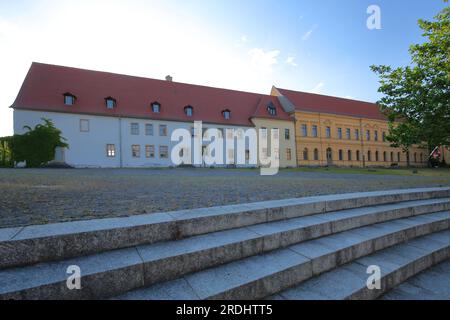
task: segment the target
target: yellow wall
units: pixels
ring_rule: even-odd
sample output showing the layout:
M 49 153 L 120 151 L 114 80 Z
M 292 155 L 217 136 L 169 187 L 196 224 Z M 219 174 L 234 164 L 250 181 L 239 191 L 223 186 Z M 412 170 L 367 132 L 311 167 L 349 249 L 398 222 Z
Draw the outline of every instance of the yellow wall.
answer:
M 388 125 L 387 121 L 368 119 L 362 119 L 355 117 L 295 111 L 295 120 L 296 140 L 298 165 L 303 166 L 323 166 L 327 165 L 348 166 L 391 166 L 394 162 L 402 166 L 406 166 L 407 162 L 406 155 L 400 149 L 392 148 L 389 142 L 383 142 L 383 132 L 388 135 Z M 428 150 L 413 147 L 410 152 L 410 164 L 413 166 L 425 166 L 427 162 Z M 327 162 L 327 150 L 329 147 L 332 151 L 332 161 Z M 302 124 L 307 124 L 307 137 L 303 136 L 302 131 Z M 317 137 L 313 137 L 312 132 L 313 125 L 317 125 Z M 326 127 L 330 127 L 331 135 L 330 139 L 326 137 Z M 314 149 L 318 150 L 319 160 L 314 160 Z M 308 151 L 308 160 L 304 160 L 304 151 L 306 147 Z M 346 128 L 350 129 L 351 139 L 347 139 Z M 359 140 L 356 140 L 355 133 L 355 129 L 359 129 Z M 342 140 L 338 136 L 338 128 L 342 128 Z M 370 140 L 367 140 L 366 134 L 366 130 L 370 130 Z M 378 131 L 378 141 L 375 141 L 375 131 Z M 342 160 L 339 159 L 339 150 L 342 150 Z M 349 149 L 351 152 L 351 160 L 349 160 L 348 153 Z M 400 161 L 397 160 L 397 153 L 400 152 Z M 359 162 L 357 159 L 357 150 L 360 154 Z M 391 159 L 391 152 L 393 153 L 395 159 Z M 376 161 L 376 152 L 378 152 L 378 161 Z M 384 159 L 384 152 L 386 152 L 386 162 Z M 371 159 L 367 156 L 370 150 Z
M 279 136 L 280 146 L 279 150 L 280 160 L 280 167 L 284 168 L 287 167 L 297 167 L 296 158 L 295 128 L 293 121 L 276 120 L 272 119 L 258 118 L 253 118 L 252 120 L 258 133 L 260 128 L 266 128 L 269 136 L 270 136 L 271 129 L 279 129 Z M 289 140 L 285 140 L 285 129 L 289 129 L 290 136 Z M 291 158 L 289 161 L 287 158 L 287 148 L 291 149 Z

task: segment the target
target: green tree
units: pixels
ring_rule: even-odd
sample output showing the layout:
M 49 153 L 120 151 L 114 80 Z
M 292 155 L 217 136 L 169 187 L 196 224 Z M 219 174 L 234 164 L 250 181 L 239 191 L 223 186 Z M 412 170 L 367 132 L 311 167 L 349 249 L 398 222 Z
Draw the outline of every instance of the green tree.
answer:
M 11 148 L 13 156 L 15 162 L 21 162 L 25 161 L 27 167 L 38 167 L 43 165 L 54 159 L 54 156 L 56 147 L 68 147 L 68 145 L 65 138 L 61 136 L 61 131 L 55 127 L 52 121 L 47 119 L 42 119 L 44 123 L 36 125 L 34 129 L 27 126 L 23 128 L 29 129 L 24 135 L 14 135 L 11 141 Z
M 436 16 L 434 21 L 419 20 L 418 25 L 423 31 L 424 43 L 410 46 L 411 62 L 409 66 L 394 68 L 387 66 L 371 66 L 371 69 L 380 77 L 380 87 L 378 91 L 384 95 L 379 102 L 381 108 L 388 117 L 390 124 L 390 131 L 387 138 L 394 147 L 401 147 L 406 153 L 414 143 L 426 146 L 430 150 L 437 146 L 450 145 L 450 7 L 447 7 Z

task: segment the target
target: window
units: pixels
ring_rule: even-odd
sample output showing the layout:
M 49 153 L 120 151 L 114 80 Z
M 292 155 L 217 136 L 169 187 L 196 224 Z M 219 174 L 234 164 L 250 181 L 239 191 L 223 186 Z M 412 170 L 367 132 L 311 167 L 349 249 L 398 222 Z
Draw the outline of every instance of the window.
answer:
M 352 161 L 352 151 L 350 150 L 348 150 L 348 161 Z
M 392 151 L 390 154 L 390 161 L 393 162 L 394 160 L 394 154 Z
M 153 136 L 153 124 L 147 124 L 149 123 L 145 124 L 145 135 L 149 136 Z
M 374 140 L 377 141 L 378 141 L 378 131 L 375 130 L 374 133 Z
M 184 109 L 185 114 L 189 117 L 192 117 L 193 113 L 193 107 L 191 106 L 186 106 Z
M 131 135 L 139 135 L 139 123 L 131 123 Z
M 417 163 L 417 153 L 414 153 L 414 162 Z
M 343 151 L 341 150 L 339 150 L 339 161 L 343 161 Z
M 358 149 L 356 152 L 356 160 L 359 161 L 360 161 L 360 152 Z
M 308 160 L 308 150 L 306 147 L 303 151 L 303 160 Z
M 314 160 L 318 161 L 319 159 L 319 152 L 317 148 L 315 149 L 314 150 Z
M 132 157 L 137 158 L 141 157 L 140 156 L 140 145 L 132 145 Z
M 312 135 L 313 137 L 317 137 L 318 135 L 318 129 L 317 125 L 313 125 L 312 128 Z
M 305 137 L 307 137 L 307 126 L 306 124 L 302 124 L 301 127 L 302 136 Z
M 370 141 L 371 135 L 370 134 L 370 130 L 367 130 L 366 133 L 366 140 L 369 141 Z
M 367 160 L 370 161 L 371 161 L 371 151 L 368 151 L 367 154 Z
M 346 130 L 346 136 L 347 140 L 351 140 L 351 131 L 348 127 Z
M 106 153 L 107 157 L 115 157 L 116 152 L 115 147 L 115 145 L 113 144 L 107 144 L 106 149 Z
M 359 129 L 355 129 L 355 139 L 357 140 L 361 139 L 359 137 Z
M 267 106 L 267 110 L 270 115 L 275 116 L 277 114 L 276 109 L 276 107 L 271 103 Z
M 387 162 L 387 152 L 383 152 L 383 161 L 386 162 Z
M 326 138 L 331 138 L 331 128 L 330 127 L 326 127 Z
M 423 162 L 423 153 L 421 153 L 420 156 L 420 162 Z
M 167 158 L 168 158 L 168 146 L 160 146 L 159 148 L 159 152 L 160 158 L 164 159 Z
M 287 161 L 291 161 L 292 157 L 291 149 L 289 148 L 287 148 L 286 151 L 286 159 Z
M 161 109 L 161 105 L 157 102 L 153 102 L 151 105 L 152 111 L 154 113 L 160 113 Z
M 155 156 L 155 150 L 154 145 L 146 145 L 145 148 L 145 152 L 146 158 L 154 158 Z
M 285 140 L 290 140 L 290 130 L 289 129 L 285 129 Z
M 397 154 L 397 161 L 400 162 L 401 162 L 401 155 L 399 151 Z
M 261 135 L 263 139 L 267 139 L 267 128 L 263 127 L 261 129 Z
M 225 110 L 222 112 L 224 119 L 229 120 L 231 116 L 231 111 L 229 110 Z
M 88 132 L 90 131 L 89 120 L 85 119 L 80 119 L 80 132 Z
M 342 128 L 338 128 L 338 139 L 342 139 Z
M 379 153 L 377 150 L 375 153 L 375 161 L 378 162 L 379 160 Z
M 245 159 L 247 162 L 250 158 L 250 150 L 246 149 L 245 152 Z
M 229 148 L 227 152 L 228 161 L 230 164 L 234 163 L 235 156 L 234 155 L 234 149 Z M 264 159 L 265 158 L 267 158 L 267 148 L 263 148 L 262 151 Z
M 382 141 L 385 142 L 386 142 L 386 134 L 384 131 L 382 134 Z
M 106 99 L 105 97 L 105 102 L 107 109 L 114 109 L 116 106 L 116 101 L 115 99 L 111 97 L 107 97 Z
M 75 103 L 76 97 L 73 95 L 69 93 L 65 93 L 64 96 L 64 104 L 67 105 L 74 105 Z
M 159 135 L 162 136 L 167 136 L 167 125 L 159 125 Z

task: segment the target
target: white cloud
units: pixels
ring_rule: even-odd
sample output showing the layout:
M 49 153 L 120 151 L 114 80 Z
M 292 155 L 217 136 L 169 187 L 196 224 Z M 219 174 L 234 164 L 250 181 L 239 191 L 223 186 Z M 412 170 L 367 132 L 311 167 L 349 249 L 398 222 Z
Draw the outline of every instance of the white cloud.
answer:
M 322 92 L 322 89 L 324 86 L 325 85 L 324 82 L 319 82 L 312 90 L 313 93 L 317 93 L 318 94 Z
M 273 72 L 273 68 L 278 62 L 277 58 L 281 52 L 278 50 L 269 51 L 265 52 L 263 49 L 257 48 L 253 48 L 247 53 L 249 54 L 252 67 L 259 72 L 265 74 L 269 74 Z
M 241 40 L 242 43 L 247 43 L 249 41 L 246 35 L 242 35 L 240 40 Z
M 304 41 L 308 40 L 311 36 L 315 30 L 318 26 L 319 25 L 315 25 L 305 33 L 303 34 L 302 39 Z
M 290 56 L 290 57 L 287 58 L 285 62 L 290 65 L 294 67 L 297 67 L 298 65 L 295 61 L 295 57 Z
M 344 97 L 347 99 L 353 100 L 356 98 L 352 97 L 354 96 L 348 95 Z

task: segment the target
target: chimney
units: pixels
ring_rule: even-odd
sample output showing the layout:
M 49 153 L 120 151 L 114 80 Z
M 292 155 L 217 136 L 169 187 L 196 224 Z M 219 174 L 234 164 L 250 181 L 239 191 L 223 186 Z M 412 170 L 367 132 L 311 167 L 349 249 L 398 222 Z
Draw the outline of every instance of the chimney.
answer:
M 165 77 L 166 81 L 171 82 L 172 82 L 173 79 L 172 76 L 168 75 Z

